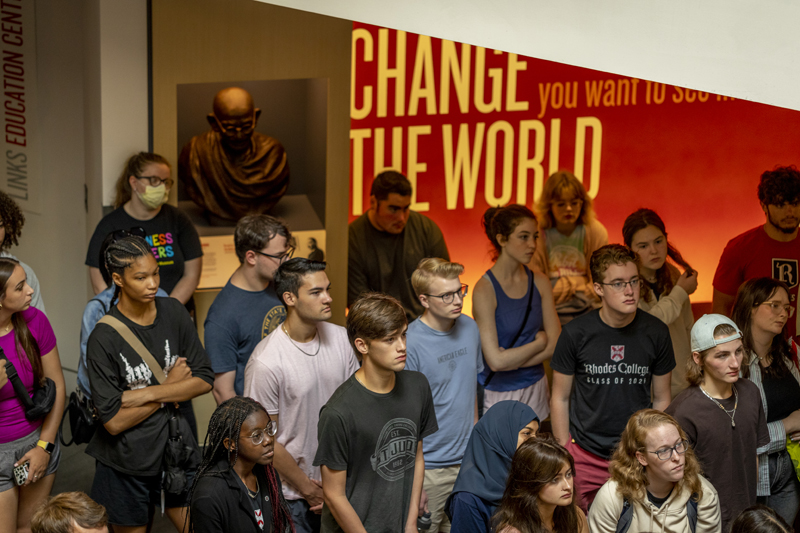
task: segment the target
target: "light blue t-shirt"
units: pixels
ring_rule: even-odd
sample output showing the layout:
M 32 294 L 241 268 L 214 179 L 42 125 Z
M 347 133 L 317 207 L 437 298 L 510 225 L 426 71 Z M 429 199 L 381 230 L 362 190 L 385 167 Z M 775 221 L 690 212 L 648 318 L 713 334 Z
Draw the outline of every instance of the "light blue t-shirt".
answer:
M 422 441 L 426 469 L 435 469 L 461 464 L 468 440 L 474 424 L 477 375 L 483 368 L 483 363 L 478 326 L 472 318 L 461 314 L 450 331 L 446 332 L 437 331 L 425 324 L 418 318 L 409 325 L 407 335 L 407 349 L 406 370 L 419 371 L 427 377 L 431 388 L 439 430 Z

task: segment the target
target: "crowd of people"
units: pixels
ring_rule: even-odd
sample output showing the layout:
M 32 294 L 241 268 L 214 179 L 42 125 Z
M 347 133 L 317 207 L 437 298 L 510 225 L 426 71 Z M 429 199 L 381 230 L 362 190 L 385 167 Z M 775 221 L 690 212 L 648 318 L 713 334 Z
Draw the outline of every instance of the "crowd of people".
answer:
M 373 180 L 369 210 L 350 225 L 346 328 L 332 324 L 331 285 L 324 261 L 294 256 L 294 237 L 284 222 L 267 214 L 246 215 L 235 224 L 234 247 L 240 264 L 207 312 L 201 343 L 192 298 L 202 271 L 202 249 L 197 232 L 185 214 L 166 203 L 174 179 L 166 158 L 142 152 L 129 159 L 117 183 L 116 209 L 102 219 L 91 239 L 86 261 L 95 294 L 83 313 L 77 399 L 91 407 L 96 426 L 85 452 L 96 461 L 91 493 L 69 492 L 50 497 L 63 446 L 58 437 L 67 395 L 56 342 L 33 269 L 8 253 L 17 242 L 25 219 L 12 199 L 0 193 L 0 460 L 0 531 L 147 531 L 157 506 L 180 532 L 260 531 L 282 533 L 351 532 L 562 533 L 791 531 L 800 506 L 800 372 L 795 342 L 799 260 L 800 174 L 793 166 L 763 172 L 757 191 L 766 223 L 730 240 L 716 269 L 712 312 L 695 320 L 689 298 L 698 287 L 698 274 L 668 239 L 665 223 L 654 209 L 640 208 L 625 219 L 619 244 L 611 244 L 580 181 L 567 170 L 551 175 L 534 210 L 519 204 L 488 208 L 481 220 L 493 263 L 472 290 L 460 280 L 465 268 L 450 259 L 444 236 L 433 220 L 411 210 L 412 184 L 398 171 L 384 171 Z M 210 391 L 218 405 L 201 440 L 191 400 Z M 463 313 L 464 300 L 471 294 L 474 319 Z

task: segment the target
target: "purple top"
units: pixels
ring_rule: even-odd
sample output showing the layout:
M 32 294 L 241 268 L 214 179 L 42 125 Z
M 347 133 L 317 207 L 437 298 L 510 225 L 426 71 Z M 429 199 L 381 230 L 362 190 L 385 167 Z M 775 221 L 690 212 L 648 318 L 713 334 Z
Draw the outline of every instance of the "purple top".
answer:
M 0 443 L 8 443 L 30 434 L 43 423 L 43 419 L 29 421 L 25 418 L 24 409 L 14 392 L 12 385 L 9 381 L 0 390 Z M 32 397 L 34 388 L 34 378 L 31 364 L 22 348 L 17 349 L 14 330 L 0 337 L 0 345 L 6 357 L 13 364 L 23 383 Z M 34 338 L 38 343 L 41 355 L 45 355 L 51 352 L 56 346 L 56 339 L 52 328 L 45 314 L 33 307 L 28 307 L 22 314 Z

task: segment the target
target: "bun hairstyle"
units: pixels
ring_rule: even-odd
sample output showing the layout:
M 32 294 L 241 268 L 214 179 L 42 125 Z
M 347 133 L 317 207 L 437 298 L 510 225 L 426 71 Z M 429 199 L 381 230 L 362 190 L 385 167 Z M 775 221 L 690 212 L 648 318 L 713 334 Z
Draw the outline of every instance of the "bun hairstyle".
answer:
M 16 312 L 10 317 L 14 328 L 15 347 L 19 356 L 19 360 L 23 362 L 22 351 L 26 355 L 36 383 L 43 385 L 44 377 L 44 373 L 41 361 L 41 352 L 38 344 L 29 329 L 26 321 L 21 312 Z M 2 257 L 0 260 L 0 287 L 2 287 L 2 294 L 0 297 L 0 306 L 5 296 L 8 286 L 8 282 L 15 269 L 19 266 L 19 262 L 13 259 Z
M 535 215 L 530 209 L 523 205 L 517 204 L 511 204 L 504 207 L 491 207 L 484 212 L 482 223 L 485 232 L 489 240 L 493 247 L 492 254 L 492 259 L 496 260 L 499 256 L 502 249 L 497 239 L 497 235 L 501 235 L 507 239 L 521 222 L 526 219 L 537 220 Z
M 624 243 L 627 247 L 632 248 L 632 241 L 635 234 L 639 231 L 649 226 L 654 226 L 667 238 L 664 222 L 656 212 L 650 209 L 642 208 L 628 216 L 624 222 L 622 231 Z M 674 282 L 680 274 L 665 261 L 664 265 L 656 272 L 657 291 L 661 294 L 669 293 L 674 286 Z M 691 266 L 685 261 L 680 252 L 667 240 L 667 256 L 686 271 L 692 271 Z M 640 284 L 641 296 L 646 302 L 651 300 L 651 290 L 647 283 Z

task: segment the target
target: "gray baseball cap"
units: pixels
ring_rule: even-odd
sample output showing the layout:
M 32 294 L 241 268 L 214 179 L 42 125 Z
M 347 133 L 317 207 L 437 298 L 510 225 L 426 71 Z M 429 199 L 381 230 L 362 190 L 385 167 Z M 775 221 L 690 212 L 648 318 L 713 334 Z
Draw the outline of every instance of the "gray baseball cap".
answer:
M 692 352 L 700 352 L 731 341 L 742 338 L 742 333 L 734 322 L 729 318 L 723 315 L 717 314 L 705 314 L 699 319 L 694 324 L 691 331 L 691 348 Z M 714 336 L 714 331 L 716 327 L 723 324 L 731 325 L 735 329 L 736 333 L 723 338 L 717 339 Z

